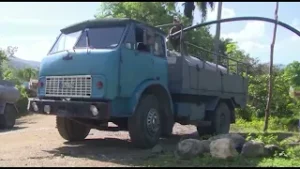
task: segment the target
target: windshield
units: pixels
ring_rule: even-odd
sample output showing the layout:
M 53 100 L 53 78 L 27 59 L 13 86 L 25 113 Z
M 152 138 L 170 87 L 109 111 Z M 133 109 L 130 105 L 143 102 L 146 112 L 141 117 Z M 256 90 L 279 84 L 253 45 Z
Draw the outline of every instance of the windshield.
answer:
M 78 31 L 76 32 L 75 32 L 67 34 L 61 34 L 53 47 L 49 53 L 53 53 L 66 50 L 69 50 L 73 48 L 78 39 L 81 34 L 82 31 Z
M 122 36 L 125 29 L 125 27 L 103 27 L 99 28 L 91 28 L 88 30 L 88 34 L 85 33 L 83 33 L 75 47 L 78 48 L 87 47 L 86 40 L 86 36 L 88 35 L 88 47 L 91 48 L 101 49 L 106 48 L 113 48 L 117 47 L 120 42 Z
M 98 49 L 109 48 L 113 48 L 117 47 L 120 42 L 122 36 L 125 29 L 124 25 L 123 27 L 107 27 L 95 28 L 91 28 L 87 30 L 88 32 L 83 31 L 79 31 L 67 34 L 62 33 L 57 41 L 49 53 L 49 54 L 66 50 L 71 50 L 75 46 L 75 48 L 93 48 Z M 87 42 L 87 36 L 88 38 L 88 45 Z

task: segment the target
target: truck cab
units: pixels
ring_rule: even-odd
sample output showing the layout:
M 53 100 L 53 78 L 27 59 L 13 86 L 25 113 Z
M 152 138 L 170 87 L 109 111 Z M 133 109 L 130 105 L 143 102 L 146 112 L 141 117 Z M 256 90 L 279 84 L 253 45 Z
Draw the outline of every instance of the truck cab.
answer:
M 217 68 L 213 64 L 200 60 L 195 57 L 168 50 L 166 42 L 166 33 L 155 27 L 130 19 L 96 19 L 75 24 L 63 29 L 48 54 L 41 62 L 38 83 L 37 97 L 29 100 L 28 107 L 29 111 L 49 115 L 55 115 L 59 134 L 68 141 L 77 141 L 85 139 L 92 128 L 103 130 L 128 130 L 132 141 L 137 146 L 143 148 L 153 147 L 158 141 L 161 136 L 168 136 L 172 133 L 172 129 L 175 122 L 183 124 L 193 124 L 197 126 L 199 132 L 208 131 L 220 133 L 229 131 L 230 123 L 234 122 L 234 107 L 242 107 L 246 104 L 247 84 L 247 79 L 241 76 L 237 76 L 224 73 L 224 69 L 217 65 L 218 72 L 208 68 Z M 215 126 L 211 128 L 204 128 L 199 124 L 207 124 Z M 111 128 L 107 122 L 112 122 L 119 127 Z M 225 109 L 225 120 L 220 120 L 222 113 Z M 225 127 L 219 126 L 220 121 L 225 121 Z M 238 86 L 231 80 L 237 80 Z

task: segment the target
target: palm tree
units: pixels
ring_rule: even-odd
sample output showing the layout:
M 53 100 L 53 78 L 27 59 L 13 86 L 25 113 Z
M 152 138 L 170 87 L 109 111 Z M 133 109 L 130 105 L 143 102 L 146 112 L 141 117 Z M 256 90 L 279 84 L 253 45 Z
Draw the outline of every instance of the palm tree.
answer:
M 202 22 L 206 20 L 207 14 L 207 9 L 209 5 L 212 10 L 214 9 L 215 2 L 196 2 L 196 4 L 199 8 L 202 14 Z M 185 2 L 184 5 L 184 15 L 189 18 L 192 19 L 193 19 L 193 12 L 195 9 L 195 2 Z M 219 46 L 221 25 L 219 22 L 216 27 L 216 33 L 214 41 L 214 53 L 217 54 L 219 50 Z M 218 5 L 217 20 L 219 20 L 221 19 L 222 7 L 222 2 L 219 2 Z M 214 60 L 216 64 L 218 61 L 218 56 L 216 55 L 214 55 Z
M 206 19 L 207 15 L 207 9 L 209 5 L 212 10 L 214 9 L 214 2 L 186 2 L 182 5 L 184 5 L 184 15 L 190 19 L 193 19 L 193 12 L 195 9 L 195 3 L 198 6 L 202 14 L 202 21 L 203 21 Z
M 214 41 L 214 53 L 217 54 L 219 50 L 220 45 L 219 41 L 220 43 L 221 24 L 222 23 L 217 23 L 216 28 L 216 33 Z M 221 19 L 222 7 L 222 2 L 218 2 L 218 9 L 217 16 L 217 20 L 220 20 Z M 217 63 L 219 60 L 217 55 L 215 55 L 214 58 L 215 63 Z

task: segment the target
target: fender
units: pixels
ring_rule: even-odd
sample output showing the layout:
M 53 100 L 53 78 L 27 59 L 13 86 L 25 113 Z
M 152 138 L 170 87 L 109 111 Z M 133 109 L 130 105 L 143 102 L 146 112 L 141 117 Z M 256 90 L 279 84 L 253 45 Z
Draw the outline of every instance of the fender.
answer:
M 230 109 L 234 109 L 235 107 L 235 105 L 232 99 L 228 98 L 224 98 L 216 97 L 210 100 L 205 103 L 206 109 L 208 111 L 214 111 L 218 105 L 220 101 L 225 100 L 225 101 L 230 107 Z
M 216 108 L 220 100 L 220 98 L 218 97 L 217 97 L 213 98 L 213 99 L 208 101 L 205 103 L 205 107 L 207 111 L 214 111 Z
M 170 107 L 172 114 L 174 113 L 173 108 L 173 104 L 171 96 L 169 91 L 161 82 L 154 80 L 147 80 L 138 85 L 137 87 L 133 93 L 132 97 L 130 99 L 130 112 L 134 113 L 137 106 L 142 95 L 147 88 L 152 85 L 158 85 L 164 88 L 168 96 L 170 103 Z

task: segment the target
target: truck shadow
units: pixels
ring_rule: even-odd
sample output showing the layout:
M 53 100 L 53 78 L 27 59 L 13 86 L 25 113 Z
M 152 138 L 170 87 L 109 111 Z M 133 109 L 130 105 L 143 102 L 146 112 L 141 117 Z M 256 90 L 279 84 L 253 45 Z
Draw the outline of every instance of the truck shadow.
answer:
M 45 151 L 55 156 L 68 156 L 78 158 L 87 158 L 92 160 L 96 160 L 124 165 L 141 165 L 144 161 L 148 159 L 157 157 L 151 151 L 151 149 L 141 149 L 135 148 L 129 140 L 118 139 L 114 138 L 106 138 L 102 139 L 87 139 L 81 142 L 65 142 L 63 146 L 54 149 L 50 151 Z M 199 136 L 192 134 L 186 135 L 174 135 L 167 139 L 162 138 L 160 141 L 165 153 L 172 153 L 176 148 L 177 143 L 183 138 L 194 138 Z
M 28 125 L 31 125 L 37 123 L 35 122 L 22 119 L 17 119 L 13 128 L 9 129 L 0 129 L 0 133 L 7 132 L 15 131 L 25 129 L 29 127 Z

